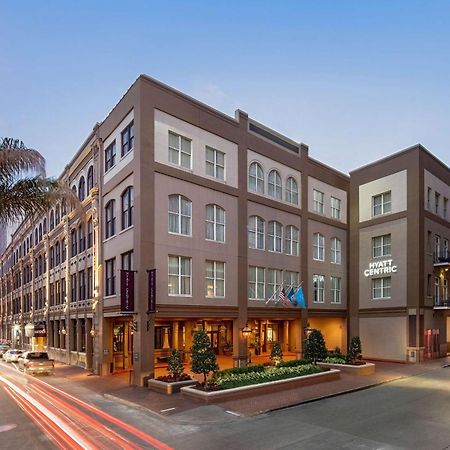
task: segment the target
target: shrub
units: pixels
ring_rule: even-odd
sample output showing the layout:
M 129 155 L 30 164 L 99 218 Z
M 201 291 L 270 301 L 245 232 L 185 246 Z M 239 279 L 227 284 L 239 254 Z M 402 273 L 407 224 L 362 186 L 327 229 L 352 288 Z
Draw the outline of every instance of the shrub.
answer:
M 219 368 L 216 361 L 216 357 L 211 347 L 211 344 L 208 336 L 206 332 L 202 330 L 195 332 L 193 337 L 192 356 L 192 372 L 199 374 L 203 374 L 205 389 L 207 386 L 207 377 L 209 373 L 217 371 Z
M 295 367 L 304 365 L 311 364 L 311 360 L 309 359 L 297 359 L 299 360 L 294 360 L 284 361 L 279 364 L 279 367 Z
M 216 378 L 219 377 L 225 377 L 231 375 L 236 375 L 246 373 L 259 372 L 263 372 L 265 368 L 264 365 L 253 365 L 251 366 L 230 368 L 226 369 L 216 372 Z
M 306 341 L 305 352 L 305 357 L 311 359 L 315 365 L 318 360 L 322 360 L 327 357 L 327 352 L 324 338 L 320 330 L 316 329 L 312 329 L 312 330 L 308 336 Z
M 336 356 L 327 356 L 323 361 L 323 362 L 333 364 L 346 364 L 346 360 L 344 356 L 343 358 Z
M 359 336 L 353 336 L 351 339 L 349 346 L 347 357 L 347 361 L 351 363 L 353 363 L 357 360 L 361 359 L 362 348 L 361 347 L 361 342 Z
M 215 385 L 219 390 L 227 389 L 261 383 L 285 379 L 317 373 L 321 371 L 319 367 L 311 365 L 303 365 L 295 367 L 276 367 L 268 368 L 263 372 L 253 372 L 231 375 L 224 378 L 216 378 Z
M 168 371 L 176 382 L 178 380 L 183 373 L 184 368 L 183 363 L 183 359 L 182 352 L 178 350 L 174 349 L 168 361 Z
M 270 360 L 274 362 L 275 366 L 278 366 L 283 360 L 283 354 L 281 346 L 279 342 L 275 342 L 272 348 L 271 354 L 270 356 Z
M 176 382 L 179 381 L 188 381 L 193 379 L 187 374 L 183 373 L 176 379 L 174 379 L 172 375 L 166 375 L 157 377 L 156 380 L 165 382 L 170 383 Z

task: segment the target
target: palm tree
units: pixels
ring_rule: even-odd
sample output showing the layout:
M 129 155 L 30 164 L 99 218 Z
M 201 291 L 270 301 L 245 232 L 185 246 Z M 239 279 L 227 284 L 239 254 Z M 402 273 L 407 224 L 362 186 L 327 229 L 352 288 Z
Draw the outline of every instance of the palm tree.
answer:
M 22 141 L 11 138 L 0 138 L 0 223 L 7 224 L 29 216 L 45 212 L 49 206 L 59 199 L 66 196 L 68 190 L 64 184 L 54 179 L 47 178 L 45 174 L 45 158 L 36 150 L 27 148 Z

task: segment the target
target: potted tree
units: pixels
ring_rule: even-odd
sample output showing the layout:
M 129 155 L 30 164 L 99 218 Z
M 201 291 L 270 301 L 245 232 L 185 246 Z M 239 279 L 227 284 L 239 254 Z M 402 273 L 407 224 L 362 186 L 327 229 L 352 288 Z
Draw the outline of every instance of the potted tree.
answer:
M 320 330 L 316 329 L 312 329 L 306 340 L 305 353 L 305 358 L 309 359 L 316 365 L 318 360 L 319 361 L 327 357 L 327 352 L 324 338 Z
M 216 361 L 216 357 L 212 349 L 209 338 L 206 332 L 202 330 L 195 332 L 193 337 L 192 356 L 192 372 L 199 374 L 203 374 L 204 379 L 203 384 L 204 389 L 208 390 L 207 378 L 210 373 L 217 371 L 219 367 Z
M 272 348 L 270 359 L 274 364 L 276 366 L 278 366 L 283 360 L 283 354 L 281 346 L 279 342 L 275 342 Z

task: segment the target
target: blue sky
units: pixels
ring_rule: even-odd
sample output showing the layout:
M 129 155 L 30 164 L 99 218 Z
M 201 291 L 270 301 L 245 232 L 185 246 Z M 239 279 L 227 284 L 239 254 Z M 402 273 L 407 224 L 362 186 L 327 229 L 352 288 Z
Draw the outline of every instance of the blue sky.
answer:
M 47 159 L 47 174 L 57 177 L 97 122 L 102 120 L 140 73 L 146 73 L 231 115 L 239 107 L 255 119 L 294 139 L 308 144 L 312 156 L 345 172 L 419 142 L 449 165 L 450 161 L 450 1 L 360 1 L 226 1 L 221 2 L 83 1 L 8 2 L 0 0 L 0 58 L 0 136 L 16 136 L 29 146 L 39 149 Z

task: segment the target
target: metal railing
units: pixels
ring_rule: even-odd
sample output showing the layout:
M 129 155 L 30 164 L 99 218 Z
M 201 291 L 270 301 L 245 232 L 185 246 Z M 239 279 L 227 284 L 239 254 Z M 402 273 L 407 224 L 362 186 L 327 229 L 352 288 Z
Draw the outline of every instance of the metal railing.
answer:
M 450 297 L 445 297 L 447 298 L 441 297 L 434 297 L 434 306 L 437 307 L 449 307 L 450 309 Z
M 446 252 L 440 253 L 442 254 L 437 254 L 435 251 L 433 254 L 433 260 L 434 264 L 447 263 L 449 263 L 450 265 L 450 254 L 449 254 Z

